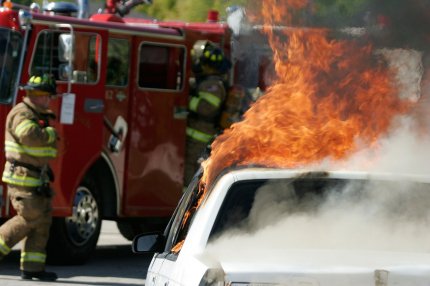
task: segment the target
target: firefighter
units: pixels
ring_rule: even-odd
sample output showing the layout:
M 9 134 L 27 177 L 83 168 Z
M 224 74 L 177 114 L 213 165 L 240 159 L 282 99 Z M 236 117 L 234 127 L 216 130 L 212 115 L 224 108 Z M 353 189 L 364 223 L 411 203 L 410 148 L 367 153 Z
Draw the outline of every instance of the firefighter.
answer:
M 53 194 L 49 184 L 54 179 L 48 162 L 57 156 L 57 150 L 56 146 L 57 136 L 56 130 L 49 123 L 50 119 L 54 119 L 55 115 L 49 109 L 50 99 L 56 95 L 56 87 L 55 80 L 47 74 L 40 76 L 32 76 L 26 86 L 22 87 L 27 91 L 22 103 L 17 104 L 9 113 L 6 120 L 5 145 L 5 153 L 6 161 L 2 181 L 7 184 L 9 198 L 16 212 L 15 216 L 3 224 L 0 228 L 0 259 L 7 255 L 15 244 L 23 240 L 20 263 L 21 279 L 36 279 L 44 281 L 55 281 L 57 277 L 56 273 L 45 271 L 46 247 L 52 218 L 51 213 L 51 198 Z
M 198 169 L 200 164 L 202 154 L 208 145 L 219 131 L 219 124 L 220 116 L 226 96 L 226 83 L 227 73 L 231 66 L 230 62 L 224 55 L 221 49 L 212 42 L 204 40 L 200 40 L 195 43 L 191 52 L 192 67 L 195 78 L 193 85 L 188 107 L 189 111 L 186 134 L 187 134 L 184 185 L 187 186 L 190 182 L 194 174 Z

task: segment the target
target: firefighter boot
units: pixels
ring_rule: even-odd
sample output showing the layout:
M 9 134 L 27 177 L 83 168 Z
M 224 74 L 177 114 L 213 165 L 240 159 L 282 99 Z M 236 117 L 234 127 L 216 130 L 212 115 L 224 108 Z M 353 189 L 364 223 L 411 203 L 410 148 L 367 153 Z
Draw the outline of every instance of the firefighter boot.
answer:
M 25 280 L 32 280 L 33 278 L 36 279 L 43 281 L 54 281 L 58 278 L 56 273 L 52 272 L 40 271 L 36 272 L 26 271 L 22 271 L 21 274 L 21 278 Z

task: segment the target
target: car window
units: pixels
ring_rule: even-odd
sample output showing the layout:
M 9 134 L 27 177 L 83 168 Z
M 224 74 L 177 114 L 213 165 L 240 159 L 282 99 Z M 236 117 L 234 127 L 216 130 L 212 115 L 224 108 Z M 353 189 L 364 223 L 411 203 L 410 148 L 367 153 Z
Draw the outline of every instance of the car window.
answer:
M 195 207 L 196 206 L 199 194 L 199 176 L 195 176 L 186 191 L 183 195 L 177 208 L 174 215 L 170 230 L 168 234 L 166 243 L 165 252 L 172 252 L 176 254 L 180 251 L 180 249 L 188 231 L 189 227 L 196 210 Z
M 226 231 L 233 229 L 239 230 L 248 227 L 247 223 L 258 191 L 266 189 L 269 189 L 279 202 L 279 200 L 295 200 L 298 206 L 306 201 L 313 200 L 318 201 L 315 197 L 323 197 L 327 190 L 334 191 L 339 190 L 346 184 L 347 180 L 331 179 L 324 178 L 312 179 L 293 179 L 271 180 L 258 180 L 239 182 L 232 185 L 225 198 L 210 234 L 210 239 L 214 239 Z M 259 213 L 257 208 L 254 212 Z
M 430 210 L 430 185 L 425 178 L 386 176 L 377 180 L 371 178 L 365 179 L 346 178 L 336 179 L 329 177 L 317 178 L 309 176 L 295 179 L 238 182 L 231 186 L 219 210 L 209 237 L 211 251 L 224 251 L 228 254 L 233 251 L 247 250 L 250 244 L 258 244 L 256 251 L 280 249 L 316 248 L 323 249 L 342 249 L 413 252 L 420 253 L 428 249 L 427 229 L 429 224 Z M 424 179 L 425 181 L 414 181 Z
M 226 196 L 221 207 L 210 236 L 211 237 L 217 236 L 217 235 L 234 227 L 240 228 L 248 216 L 254 200 L 256 190 L 262 186 L 267 181 L 263 180 L 256 181 L 242 182 L 233 184 Z

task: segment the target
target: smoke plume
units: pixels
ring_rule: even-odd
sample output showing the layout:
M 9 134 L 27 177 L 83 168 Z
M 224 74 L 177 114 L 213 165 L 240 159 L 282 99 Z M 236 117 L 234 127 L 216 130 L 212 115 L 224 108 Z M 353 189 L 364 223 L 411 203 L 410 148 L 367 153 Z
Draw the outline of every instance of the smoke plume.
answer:
M 409 182 L 383 182 L 379 181 L 364 184 L 351 182 L 340 191 L 334 190 L 322 200 L 315 196 L 308 196 L 306 200 L 298 202 L 296 197 L 292 195 L 291 185 L 268 185 L 261 188 L 257 193 L 253 207 L 246 223 L 225 233 L 212 243 L 208 251 L 213 255 L 226 256 L 234 256 L 237 252 L 249 250 L 257 247 L 268 251 L 278 249 L 313 249 L 395 251 L 422 252 L 430 252 L 430 247 L 428 243 L 430 236 L 428 229 L 430 221 L 430 210 L 427 205 L 430 200 L 429 185 Z

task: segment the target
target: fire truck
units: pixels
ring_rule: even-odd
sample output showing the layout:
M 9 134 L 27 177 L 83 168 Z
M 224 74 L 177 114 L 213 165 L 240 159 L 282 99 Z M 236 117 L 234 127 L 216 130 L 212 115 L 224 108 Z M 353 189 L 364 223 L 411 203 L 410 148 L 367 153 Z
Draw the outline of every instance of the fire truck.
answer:
M 51 166 L 55 174 L 53 206 L 54 219 L 48 244 L 49 263 L 74 264 L 86 262 L 95 247 L 99 236 L 102 220 L 115 220 L 123 236 L 130 239 L 143 230 L 163 228 L 171 215 L 183 191 L 183 179 L 187 109 L 191 74 L 190 51 L 195 41 L 205 39 L 218 43 L 228 56 L 231 51 L 231 31 L 227 24 L 216 21 L 198 23 L 162 22 L 124 17 L 134 6 L 148 1 L 106 1 L 105 8 L 88 17 L 88 1 L 47 3 L 41 7 L 36 4 L 26 7 L 5 0 L 0 11 L 0 48 L 8 55 L 0 58 L 0 121 L 4 122 L 9 111 L 25 95 L 20 89 L 34 73 L 49 73 L 55 76 L 60 97 L 52 103 L 51 109 L 59 116 L 54 125 L 59 133 L 59 156 Z M 7 187 L 1 184 L 1 220 L 6 220 L 13 215 L 14 211 L 7 198 Z M 3 150 L 4 132 L 0 131 L 0 146 Z M 4 165 L 4 158 L 0 156 L 0 165 Z

